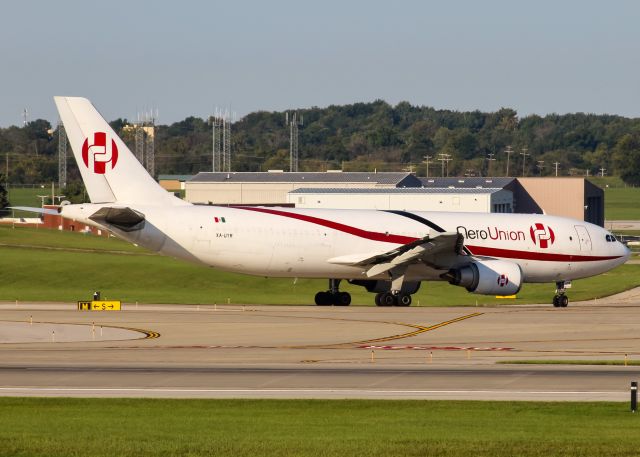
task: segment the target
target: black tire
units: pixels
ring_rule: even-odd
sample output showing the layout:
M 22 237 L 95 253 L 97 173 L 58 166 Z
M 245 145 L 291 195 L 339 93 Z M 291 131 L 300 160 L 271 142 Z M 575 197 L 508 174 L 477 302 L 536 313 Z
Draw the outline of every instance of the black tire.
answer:
M 332 297 L 330 293 L 323 291 L 319 291 L 315 296 L 315 301 L 316 305 L 321 306 L 330 306 L 332 303 Z
M 336 306 L 349 306 L 351 302 L 351 296 L 349 293 L 345 292 L 339 292 L 334 295 L 333 296 L 333 304 Z
M 380 298 L 381 306 L 385 306 L 387 307 L 396 305 L 396 297 L 393 293 L 389 292 L 384 292 Z
M 559 307 L 560 305 L 559 296 L 557 295 L 555 295 L 553 299 L 553 306 L 555 307 Z
M 402 307 L 406 307 L 410 306 L 412 302 L 412 298 L 410 294 L 399 294 L 396 298 L 396 306 Z
M 569 303 L 569 301 L 568 296 L 564 295 L 562 295 L 560 296 L 559 305 L 562 307 L 567 307 Z
M 376 306 L 383 306 L 382 303 L 381 298 L 383 294 L 381 293 L 377 293 L 375 296 L 374 301 Z

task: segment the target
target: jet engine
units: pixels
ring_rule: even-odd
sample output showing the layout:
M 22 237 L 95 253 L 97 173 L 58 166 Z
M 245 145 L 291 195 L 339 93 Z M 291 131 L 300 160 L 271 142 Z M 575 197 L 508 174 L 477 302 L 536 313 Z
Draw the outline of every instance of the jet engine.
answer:
M 499 260 L 485 260 L 474 262 L 459 268 L 453 269 L 440 276 L 451 284 L 464 287 L 470 292 L 479 294 L 492 295 L 513 295 L 518 293 L 522 284 L 522 270 L 518 264 L 511 262 Z

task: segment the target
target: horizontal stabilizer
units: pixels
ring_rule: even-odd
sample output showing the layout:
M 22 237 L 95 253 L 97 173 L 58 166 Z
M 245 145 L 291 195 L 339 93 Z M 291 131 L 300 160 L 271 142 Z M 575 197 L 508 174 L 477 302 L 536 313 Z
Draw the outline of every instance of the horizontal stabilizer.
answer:
M 10 209 L 30 212 L 42 214 L 55 215 L 59 215 L 59 214 L 58 210 L 50 208 L 27 207 L 19 206 L 15 206 L 17 207 L 8 207 L 8 209 Z
M 105 226 L 111 226 L 119 229 L 123 231 L 128 232 L 139 230 L 144 227 L 145 215 L 128 207 L 123 208 L 113 207 L 103 207 L 88 218 L 91 220 Z

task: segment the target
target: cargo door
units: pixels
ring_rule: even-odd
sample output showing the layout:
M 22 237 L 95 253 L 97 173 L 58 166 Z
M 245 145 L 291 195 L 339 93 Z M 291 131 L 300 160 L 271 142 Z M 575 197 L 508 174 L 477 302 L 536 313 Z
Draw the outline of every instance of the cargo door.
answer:
M 576 224 L 575 229 L 580 243 L 580 247 L 581 251 L 592 251 L 592 244 L 589 233 L 585 226 L 577 225 Z

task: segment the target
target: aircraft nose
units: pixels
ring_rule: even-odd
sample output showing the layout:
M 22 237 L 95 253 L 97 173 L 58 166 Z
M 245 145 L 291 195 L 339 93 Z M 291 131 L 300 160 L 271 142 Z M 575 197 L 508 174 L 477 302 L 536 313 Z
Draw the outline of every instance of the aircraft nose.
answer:
M 624 253 L 623 252 L 623 256 L 625 263 L 631 256 L 631 250 L 625 245 L 621 243 Z

